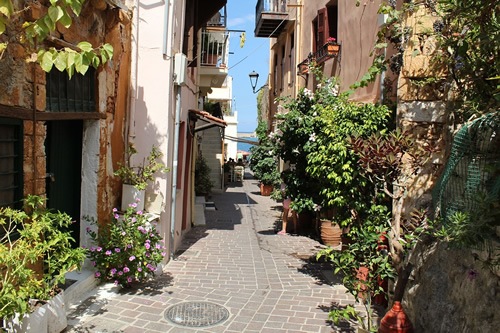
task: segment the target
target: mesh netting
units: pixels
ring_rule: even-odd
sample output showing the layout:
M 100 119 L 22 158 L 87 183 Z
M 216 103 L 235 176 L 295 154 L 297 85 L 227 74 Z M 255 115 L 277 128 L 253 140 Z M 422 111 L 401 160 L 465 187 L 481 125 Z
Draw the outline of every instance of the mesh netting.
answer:
M 433 200 L 436 211 L 446 222 L 455 212 L 479 212 L 482 206 L 480 202 L 500 200 L 500 112 L 494 112 L 463 126 L 455 135 L 450 156 L 444 171 L 433 192 Z

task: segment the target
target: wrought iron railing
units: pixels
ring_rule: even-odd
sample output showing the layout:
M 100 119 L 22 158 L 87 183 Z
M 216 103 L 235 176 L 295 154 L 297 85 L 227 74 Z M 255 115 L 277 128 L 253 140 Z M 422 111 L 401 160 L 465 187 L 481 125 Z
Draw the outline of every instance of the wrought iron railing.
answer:
M 229 35 L 227 31 L 203 31 L 201 41 L 201 60 L 200 64 L 203 66 L 213 66 L 221 68 L 227 67 L 228 53 L 228 39 Z
M 287 12 L 286 3 L 287 5 L 287 0 L 258 0 L 256 7 L 256 18 L 260 16 L 262 12 L 276 12 L 285 13 Z

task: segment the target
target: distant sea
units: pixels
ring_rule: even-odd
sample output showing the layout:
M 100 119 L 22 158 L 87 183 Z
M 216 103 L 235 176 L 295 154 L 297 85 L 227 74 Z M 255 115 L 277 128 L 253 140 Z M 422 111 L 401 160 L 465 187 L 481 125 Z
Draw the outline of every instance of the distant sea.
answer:
M 240 142 L 238 142 L 237 145 L 237 150 L 239 151 L 243 151 L 250 152 L 250 148 L 254 145 L 248 143 Z M 253 137 L 245 137 L 244 139 L 249 141 L 253 141 L 257 142 L 258 140 L 257 138 Z

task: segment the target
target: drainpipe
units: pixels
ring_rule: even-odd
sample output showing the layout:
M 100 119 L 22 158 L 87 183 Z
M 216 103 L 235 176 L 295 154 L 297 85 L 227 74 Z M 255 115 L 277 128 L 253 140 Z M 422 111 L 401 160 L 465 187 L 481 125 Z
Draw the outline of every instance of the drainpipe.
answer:
M 386 74 L 386 72 L 384 71 L 382 71 L 380 77 L 380 95 L 379 102 L 382 103 L 384 102 L 384 82 Z M 378 23 L 379 27 L 386 23 L 387 19 L 387 14 L 379 14 L 378 19 Z M 384 54 L 384 59 L 387 55 L 387 48 L 386 46 L 383 50 Z
M 132 27 L 131 59 L 130 91 L 129 110 L 129 119 L 127 139 L 127 145 L 134 141 L 136 135 L 135 132 L 135 120 L 136 108 L 137 88 L 138 84 L 137 80 L 138 72 L 138 55 L 139 33 L 139 2 L 137 1 L 133 8 L 133 21 L 132 21 L 135 26 Z
M 181 86 L 177 86 L 176 101 L 175 121 L 174 142 L 173 158 L 172 177 L 172 194 L 171 211 L 171 226 L 170 255 L 172 260 L 174 257 L 174 250 L 175 229 L 176 207 L 177 178 L 178 168 L 178 152 L 179 138 L 180 126 L 181 104 Z
M 176 91 L 175 105 L 174 132 L 173 157 L 172 174 L 171 203 L 171 210 L 170 215 L 171 219 L 170 224 L 170 257 L 172 259 L 174 258 L 175 242 L 175 230 L 177 190 L 178 159 L 178 151 L 180 131 L 181 103 L 181 92 L 182 88 L 179 85 L 175 87 Z M 167 41 L 164 41 L 166 47 L 167 59 L 172 59 L 171 54 L 171 46 L 169 49 Z M 172 7 L 169 11 L 168 18 L 169 22 L 173 22 L 174 9 Z M 180 49 L 182 49 L 183 38 L 181 33 Z M 180 26 L 184 27 L 184 16 L 182 16 L 182 21 Z M 184 0 L 180 8 L 184 8 Z M 165 38 L 169 37 L 165 30 Z M 165 4 L 170 6 L 170 0 Z M 173 64 L 172 60 L 171 64 Z

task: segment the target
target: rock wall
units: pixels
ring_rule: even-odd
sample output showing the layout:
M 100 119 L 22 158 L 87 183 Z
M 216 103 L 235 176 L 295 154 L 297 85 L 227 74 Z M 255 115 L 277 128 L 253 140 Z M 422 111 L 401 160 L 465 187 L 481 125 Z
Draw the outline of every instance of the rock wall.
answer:
M 467 332 L 490 333 L 497 332 L 500 325 L 500 314 L 498 310 L 498 302 L 500 294 L 499 274 L 484 266 L 483 262 L 477 259 L 478 255 L 469 250 L 450 249 L 446 243 L 435 243 L 425 246 L 419 246 L 412 255 L 412 260 L 415 266 L 409 280 L 403 303 L 406 312 L 412 320 L 416 333 L 422 332 L 443 333 Z

